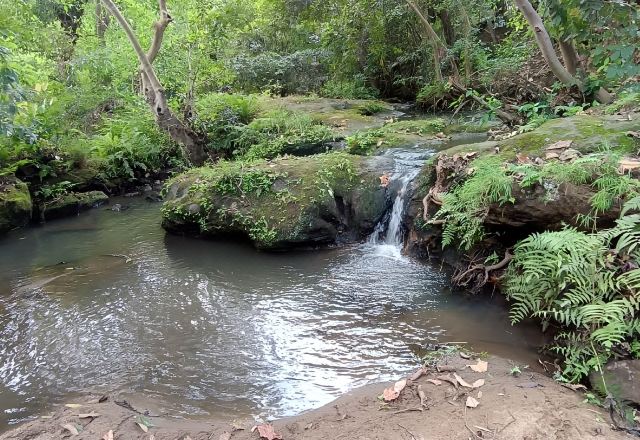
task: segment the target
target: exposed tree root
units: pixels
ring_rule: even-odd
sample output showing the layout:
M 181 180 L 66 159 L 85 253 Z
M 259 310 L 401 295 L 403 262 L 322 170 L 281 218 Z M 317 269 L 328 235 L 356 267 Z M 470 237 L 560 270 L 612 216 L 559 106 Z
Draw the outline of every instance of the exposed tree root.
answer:
M 458 286 L 470 286 L 473 282 L 473 289 L 478 290 L 487 284 L 491 272 L 503 269 L 508 265 L 513 258 L 513 255 L 507 250 L 503 259 L 499 262 L 495 264 L 487 266 L 483 264 L 474 264 L 463 272 L 458 273 L 452 277 L 452 282 Z

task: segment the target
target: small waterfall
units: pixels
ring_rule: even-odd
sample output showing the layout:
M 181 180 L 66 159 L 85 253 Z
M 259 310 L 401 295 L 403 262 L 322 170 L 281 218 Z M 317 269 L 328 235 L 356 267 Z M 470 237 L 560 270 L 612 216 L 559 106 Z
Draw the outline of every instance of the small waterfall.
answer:
M 396 258 L 401 258 L 401 250 L 404 239 L 404 231 L 402 227 L 402 222 L 406 212 L 406 206 L 410 196 L 409 191 L 410 185 L 419 173 L 422 166 L 432 152 L 416 149 L 412 150 L 388 150 L 387 154 L 395 159 L 395 168 L 391 180 L 391 186 L 398 188 L 390 214 L 378 224 L 369 238 L 369 244 L 377 246 L 380 254 Z

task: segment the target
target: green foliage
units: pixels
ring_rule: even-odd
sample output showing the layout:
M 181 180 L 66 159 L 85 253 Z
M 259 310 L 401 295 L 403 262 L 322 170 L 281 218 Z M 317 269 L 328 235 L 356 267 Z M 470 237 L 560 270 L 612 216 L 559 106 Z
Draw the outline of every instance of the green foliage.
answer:
M 357 111 L 360 115 L 367 116 L 371 116 L 383 112 L 391 110 L 387 105 L 377 101 L 368 101 L 364 103 L 357 106 Z
M 473 162 L 473 174 L 463 182 L 455 184 L 442 198 L 442 206 L 435 216 L 434 220 L 445 220 L 443 231 L 442 243 L 443 247 L 456 243 L 460 249 L 469 250 L 474 244 L 482 239 L 484 235 L 483 221 L 486 216 L 490 204 L 495 203 L 502 205 L 513 202 L 511 191 L 513 181 L 500 157 L 486 157 L 478 159 Z
M 561 326 L 562 330 L 557 336 L 553 349 L 564 358 L 563 380 L 578 381 L 593 371 L 597 371 L 617 351 L 624 351 L 626 344 L 635 342 L 640 335 L 640 322 L 637 318 L 640 306 L 640 214 L 634 213 L 640 205 L 640 197 L 636 197 L 627 204 L 622 217 L 617 222 L 615 227 L 592 234 L 583 233 L 571 228 L 556 232 L 548 232 L 532 235 L 518 244 L 515 249 L 514 258 L 508 270 L 505 284 L 507 297 L 512 301 L 511 317 L 514 324 L 532 316 L 541 319 L 545 327 L 553 322 Z
M 357 76 L 350 80 L 330 80 L 323 85 L 320 91 L 321 96 L 330 98 L 349 99 L 374 99 L 378 97 L 379 92 L 366 84 L 364 78 L 360 76 Z
M 346 138 L 346 146 L 347 150 L 350 154 L 365 155 L 369 155 L 384 142 L 385 136 L 385 132 L 381 129 L 377 129 L 360 132 L 357 132 Z
M 443 100 L 451 90 L 451 86 L 449 82 L 443 81 L 435 81 L 425 85 L 417 92 L 416 101 L 419 105 L 426 107 L 437 107 L 439 101 Z
M 61 196 L 69 192 L 69 191 L 76 185 L 68 181 L 62 181 L 52 185 L 43 185 L 33 194 L 38 198 L 43 201 L 47 201 L 56 199 Z
M 396 133 L 413 134 L 422 136 L 442 132 L 446 126 L 444 119 L 440 118 L 429 118 L 427 119 L 419 119 L 405 120 L 394 122 L 387 124 L 383 127 L 383 131 L 387 133 Z

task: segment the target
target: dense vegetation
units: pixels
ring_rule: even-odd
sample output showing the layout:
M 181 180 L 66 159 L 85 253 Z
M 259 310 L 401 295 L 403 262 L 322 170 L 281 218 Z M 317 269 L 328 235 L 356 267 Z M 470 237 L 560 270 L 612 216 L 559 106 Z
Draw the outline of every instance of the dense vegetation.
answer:
M 610 115 L 640 105 L 639 9 L 635 1 L 612 1 L 392 0 L 186 0 L 182 1 L 0 0 L 0 191 L 7 178 L 25 180 L 34 199 L 46 202 L 74 190 L 105 189 L 114 192 L 207 162 L 217 165 L 202 174 L 210 192 L 260 198 L 280 176 L 268 169 L 271 160 L 287 155 L 300 156 L 327 152 L 342 136 L 325 120 L 278 105 L 274 97 L 361 99 L 353 114 L 368 117 L 389 110 L 388 104 L 375 99 L 414 100 L 424 110 L 480 110 L 482 122 L 500 119 L 515 133 L 532 134 L 520 150 L 533 150 L 533 131 L 549 119 L 578 115 L 591 108 Z M 563 379 L 578 380 L 616 355 L 639 356 L 638 329 L 638 206 L 639 180 L 618 174 L 617 162 L 635 147 L 629 143 L 603 147 L 602 151 L 585 151 L 583 157 L 569 163 L 517 163 L 510 154 L 477 158 L 472 173 L 445 193 L 435 221 L 442 221 L 444 246 L 456 243 L 467 252 L 485 238 L 483 222 L 490 204 L 511 204 L 513 183 L 527 189 L 541 183 L 589 185 L 596 189 L 591 212 L 578 220 L 586 230 L 594 230 L 597 216 L 619 202 L 629 203 L 615 227 L 592 233 L 570 229 L 534 235 L 517 244 L 505 291 L 514 302 L 513 321 L 532 316 L 563 326 L 556 349 L 566 359 Z M 432 135 L 447 131 L 449 124 L 440 118 L 427 121 L 395 121 L 374 130 L 353 133 L 345 138 L 346 154 L 367 155 L 407 134 Z M 263 217 L 242 217 L 236 211 L 234 221 L 267 244 L 278 235 Z M 347 165 L 357 159 L 340 157 Z

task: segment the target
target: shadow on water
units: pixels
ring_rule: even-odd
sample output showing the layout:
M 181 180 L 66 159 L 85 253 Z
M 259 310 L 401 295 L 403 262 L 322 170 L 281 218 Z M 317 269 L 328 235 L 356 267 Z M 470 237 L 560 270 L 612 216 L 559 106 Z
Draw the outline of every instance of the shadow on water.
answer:
M 530 363 L 535 353 L 523 342 L 529 339 L 525 329 L 509 327 L 503 306 L 450 294 L 445 273 L 386 251 L 370 243 L 320 251 L 270 254 L 256 251 L 248 245 L 165 235 L 158 223 L 160 206 L 127 199 L 132 209 L 118 213 L 103 209 L 16 233 L 0 243 L 0 422 L 15 422 L 39 413 L 70 394 L 91 391 L 121 391 L 156 396 L 172 414 L 288 415 L 323 405 L 349 389 L 372 382 L 392 379 L 416 366 L 423 348 L 431 342 L 463 340 L 478 350 L 488 350 Z

